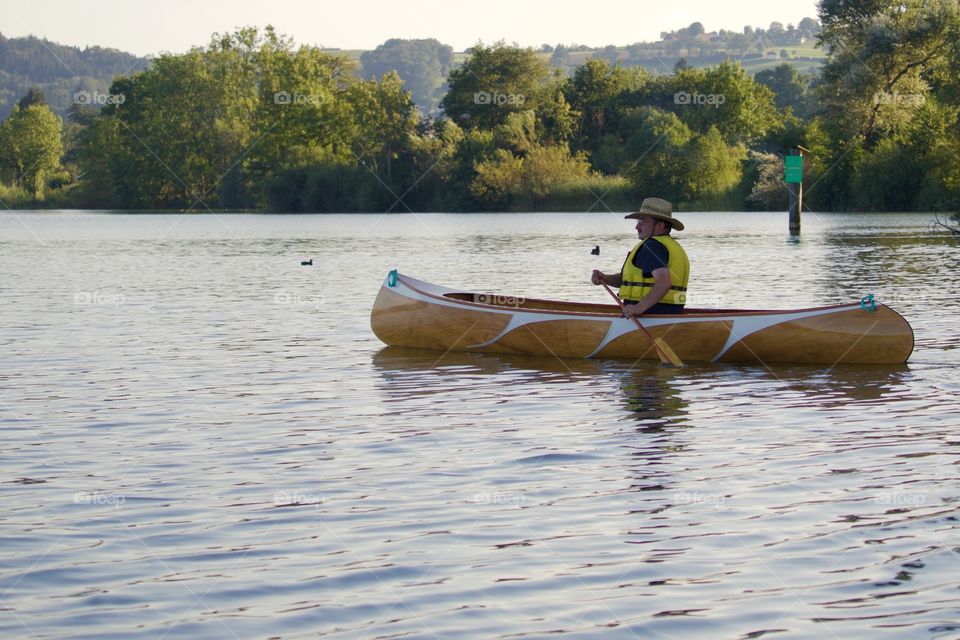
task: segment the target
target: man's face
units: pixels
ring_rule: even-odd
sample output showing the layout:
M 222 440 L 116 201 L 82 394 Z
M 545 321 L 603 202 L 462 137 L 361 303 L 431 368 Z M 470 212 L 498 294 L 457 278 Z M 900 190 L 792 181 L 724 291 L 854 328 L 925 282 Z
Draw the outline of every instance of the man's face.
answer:
M 644 216 L 638 218 L 635 227 L 638 233 L 639 239 L 646 239 L 655 235 L 656 228 L 659 221 L 653 218 Z

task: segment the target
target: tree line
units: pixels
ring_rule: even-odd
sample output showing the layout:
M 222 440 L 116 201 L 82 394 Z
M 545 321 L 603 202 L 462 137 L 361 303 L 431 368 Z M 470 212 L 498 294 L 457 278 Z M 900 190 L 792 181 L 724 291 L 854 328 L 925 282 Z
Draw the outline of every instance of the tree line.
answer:
M 500 43 L 473 47 L 462 65 L 447 70 L 446 89 L 435 115 L 422 115 L 396 72 L 359 80 L 346 57 L 295 44 L 271 30 L 249 28 L 215 36 L 207 47 L 157 58 L 146 71 L 115 80 L 105 95 L 78 95 L 64 124 L 35 96 L 25 96 L 0 129 L 0 155 L 6 200 L 43 200 L 55 205 L 104 208 L 248 209 L 295 211 L 623 210 L 652 193 L 691 208 L 784 209 L 783 154 L 798 146 L 806 148 L 805 203 L 818 210 L 950 210 L 960 208 L 960 170 L 954 159 L 959 148 L 960 18 L 951 0 L 875 0 L 868 4 L 822 0 L 820 43 L 828 57 L 819 77 L 803 77 L 786 64 L 751 76 L 730 60 L 702 70 L 678 63 L 670 74 L 656 75 L 594 57 L 567 75 L 554 71 L 538 51 Z

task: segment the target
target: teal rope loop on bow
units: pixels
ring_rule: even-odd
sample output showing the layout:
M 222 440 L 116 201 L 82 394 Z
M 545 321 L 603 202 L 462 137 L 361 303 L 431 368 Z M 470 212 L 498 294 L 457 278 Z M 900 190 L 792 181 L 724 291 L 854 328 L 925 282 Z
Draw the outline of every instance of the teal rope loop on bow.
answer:
M 388 273 L 387 281 L 387 285 L 392 288 L 396 286 L 398 277 L 398 272 L 395 268 Z
M 873 294 L 868 294 L 860 299 L 860 307 L 864 310 L 870 312 L 874 312 L 876 308 L 875 298 Z

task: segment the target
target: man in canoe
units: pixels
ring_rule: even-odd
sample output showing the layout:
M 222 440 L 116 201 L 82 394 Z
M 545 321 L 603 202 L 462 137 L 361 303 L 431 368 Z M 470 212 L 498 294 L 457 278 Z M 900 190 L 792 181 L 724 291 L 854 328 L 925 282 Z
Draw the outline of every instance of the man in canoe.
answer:
M 606 284 L 619 287 L 619 295 L 623 302 L 623 312 L 625 317 L 638 316 L 646 313 L 655 314 L 681 313 L 684 307 L 689 276 L 689 260 L 683 248 L 669 234 L 672 229 L 683 230 L 684 225 L 672 216 L 672 205 L 661 198 L 646 198 L 638 211 L 628 214 L 624 219 L 637 219 L 636 228 L 640 241 L 628 254 L 619 274 L 605 274 L 597 269 L 592 272 L 591 281 L 594 285 Z

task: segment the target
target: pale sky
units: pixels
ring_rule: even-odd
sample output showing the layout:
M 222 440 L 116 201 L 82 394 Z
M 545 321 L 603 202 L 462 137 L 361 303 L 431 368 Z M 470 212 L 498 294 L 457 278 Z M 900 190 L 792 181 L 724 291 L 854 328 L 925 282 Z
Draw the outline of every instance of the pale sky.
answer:
M 66 45 L 112 47 L 140 55 L 156 54 L 165 51 L 179 53 L 208 43 L 212 33 L 232 31 L 235 27 L 273 25 L 279 33 L 292 37 L 296 43 L 346 49 L 372 49 L 389 38 L 435 38 L 460 52 L 481 40 L 488 44 L 501 40 L 535 48 L 544 43 L 582 44 L 594 47 L 610 44 L 621 45 L 658 40 L 660 32 L 674 30 L 699 20 L 708 32 L 722 29 L 741 31 L 745 25 L 767 28 L 772 21 L 796 25 L 804 17 L 817 18 L 817 0 L 780 1 L 748 0 L 682 0 L 678 1 L 618 0 L 568 2 L 561 0 L 484 0 L 465 2 L 430 0 L 271 0 L 0 0 L 0 33 L 9 38 L 33 34 Z

